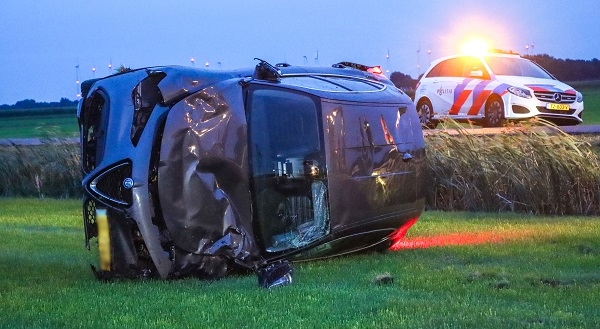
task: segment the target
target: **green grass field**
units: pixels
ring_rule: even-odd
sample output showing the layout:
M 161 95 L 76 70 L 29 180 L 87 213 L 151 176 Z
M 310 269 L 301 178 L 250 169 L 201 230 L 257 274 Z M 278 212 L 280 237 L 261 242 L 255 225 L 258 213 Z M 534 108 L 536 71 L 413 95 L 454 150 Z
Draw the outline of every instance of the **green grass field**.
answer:
M 583 118 L 583 124 L 600 124 L 600 86 L 584 86 L 578 90 L 583 94 L 584 98 L 584 106 L 585 106 Z
M 0 138 L 24 138 L 37 137 L 41 138 L 50 137 L 76 137 L 78 133 L 77 119 L 75 115 L 62 113 L 63 114 L 37 115 L 31 115 L 8 117 L 4 117 L 0 115 Z
M 7 328 L 380 328 L 600 328 L 600 314 L 597 309 L 600 299 L 600 219 L 588 217 L 533 217 L 514 214 L 493 214 L 426 212 L 409 233 L 406 241 L 425 248 L 407 249 L 381 254 L 365 254 L 314 262 L 295 264 L 295 281 L 292 285 L 269 290 L 259 288 L 254 275 L 233 277 L 211 282 L 192 279 L 167 282 L 157 281 L 128 281 L 101 283 L 95 280 L 88 264 L 96 263 L 95 254 L 84 249 L 79 201 L 47 199 L 4 199 L 0 200 L 0 327 Z M 386 272 L 395 278 L 392 284 L 376 285 L 372 279 Z

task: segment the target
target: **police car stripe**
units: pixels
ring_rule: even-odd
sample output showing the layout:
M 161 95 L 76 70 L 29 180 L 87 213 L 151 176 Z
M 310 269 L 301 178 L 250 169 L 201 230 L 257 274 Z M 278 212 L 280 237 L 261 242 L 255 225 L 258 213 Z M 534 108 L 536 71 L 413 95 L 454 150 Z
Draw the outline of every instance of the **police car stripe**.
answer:
M 468 115 L 477 115 L 480 111 L 488 97 L 491 93 L 493 91 L 489 90 L 484 90 L 476 94 L 474 94 L 475 101 L 474 99 L 473 104 L 471 107 L 468 112 Z
M 530 88 L 535 92 L 562 92 L 564 91 L 560 89 L 555 87 L 556 86 L 545 84 L 527 84 L 526 86 Z
M 491 92 L 487 87 L 491 84 L 489 80 L 484 80 L 479 83 L 473 90 L 473 98 L 472 105 L 469 109 L 467 115 L 476 115 L 480 110 L 483 104 Z
M 448 114 L 451 115 L 455 115 L 459 113 L 460 109 L 466 101 L 470 95 L 472 91 L 466 88 L 473 79 L 464 79 L 462 83 L 457 86 L 454 91 L 454 102 Z
M 450 115 L 457 115 L 471 96 L 471 105 L 466 114 L 469 115 L 476 115 L 480 112 L 488 98 L 493 93 L 497 94 L 501 97 L 507 92 L 508 84 L 487 80 L 480 81 L 475 84 L 477 80 L 471 79 L 464 79 L 462 83 L 458 85 L 454 90 L 454 102 L 448 113 Z

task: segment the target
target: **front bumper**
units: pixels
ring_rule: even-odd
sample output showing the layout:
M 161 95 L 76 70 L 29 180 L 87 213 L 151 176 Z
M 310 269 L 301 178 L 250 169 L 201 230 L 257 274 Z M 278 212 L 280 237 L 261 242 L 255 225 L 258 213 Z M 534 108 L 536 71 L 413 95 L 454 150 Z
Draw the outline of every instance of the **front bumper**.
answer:
M 534 97 L 527 99 L 508 93 L 503 98 L 505 106 L 505 118 L 511 120 L 527 119 L 534 117 L 540 117 L 553 122 L 571 124 L 577 124 L 583 122 L 582 118 L 584 107 L 584 103 L 582 102 L 562 103 L 569 105 L 569 110 L 552 110 L 547 108 L 548 102 L 541 101 Z

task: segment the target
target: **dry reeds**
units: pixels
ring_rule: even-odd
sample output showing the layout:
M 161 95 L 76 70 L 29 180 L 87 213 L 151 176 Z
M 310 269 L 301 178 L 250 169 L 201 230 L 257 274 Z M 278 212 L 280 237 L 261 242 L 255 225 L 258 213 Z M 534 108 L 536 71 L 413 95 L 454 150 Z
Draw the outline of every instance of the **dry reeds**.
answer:
M 14 144 L 0 145 L 0 196 L 10 197 L 23 196 L 66 198 L 80 197 L 81 193 L 81 176 L 79 150 L 77 144 L 69 143 L 55 140 L 51 143 L 44 143 L 40 145 L 18 145 Z
M 542 120 L 533 120 L 523 123 L 518 127 L 505 128 L 502 133 L 491 135 L 473 135 L 464 126 L 449 120 L 443 124 L 450 130 L 438 131 L 427 136 L 427 150 L 432 179 L 428 205 L 432 209 L 449 210 L 496 211 L 520 211 L 538 214 L 600 214 L 600 161 L 590 144 L 567 134 L 551 124 Z

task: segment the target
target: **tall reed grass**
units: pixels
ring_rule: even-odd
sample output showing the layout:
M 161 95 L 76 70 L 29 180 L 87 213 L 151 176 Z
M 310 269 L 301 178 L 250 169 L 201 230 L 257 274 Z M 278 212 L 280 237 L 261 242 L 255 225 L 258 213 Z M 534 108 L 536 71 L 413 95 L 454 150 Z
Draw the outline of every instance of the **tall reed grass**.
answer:
M 600 214 L 600 162 L 597 154 L 591 144 L 580 139 L 564 133 L 557 127 L 543 120 L 535 119 L 517 126 L 503 129 L 503 133 L 491 135 L 474 135 L 462 125 L 450 120 L 443 123 L 448 130 L 442 130 L 429 134 L 427 138 L 429 167 L 432 173 L 430 193 L 427 206 L 432 209 L 446 210 L 495 211 L 507 210 L 540 214 L 580 214 L 585 215 Z
M 64 198 L 73 198 L 81 196 L 81 175 L 79 149 L 77 144 L 55 139 L 53 141 L 39 145 L 0 145 L 0 196 L 26 196 Z

